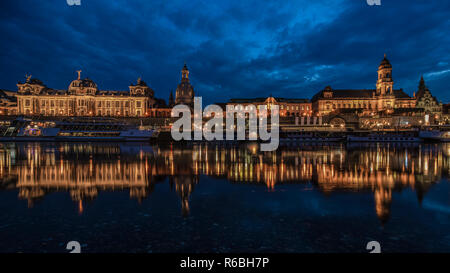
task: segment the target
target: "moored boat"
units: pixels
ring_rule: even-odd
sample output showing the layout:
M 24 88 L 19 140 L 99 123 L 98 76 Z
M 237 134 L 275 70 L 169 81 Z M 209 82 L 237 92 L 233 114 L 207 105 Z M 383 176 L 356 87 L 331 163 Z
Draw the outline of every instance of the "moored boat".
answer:
M 0 141 L 149 141 L 155 134 L 155 130 L 149 129 L 145 129 L 124 124 L 103 122 L 58 122 L 50 124 L 44 124 L 22 119 L 17 121 L 12 122 L 10 126 L 5 130 L 0 138 Z
M 419 132 L 419 137 L 425 140 L 433 141 L 450 142 L 450 131 L 443 131 L 436 129 L 434 130 L 423 130 Z
M 419 136 L 417 131 L 381 131 L 377 132 L 365 131 L 358 132 L 353 132 L 347 135 L 347 141 L 350 142 L 420 142 L 423 140 Z
M 294 132 L 284 133 L 280 135 L 280 143 L 285 144 L 296 144 L 300 143 L 319 142 L 335 142 L 344 141 L 345 137 L 342 133 L 332 132 L 317 131 L 315 132 Z

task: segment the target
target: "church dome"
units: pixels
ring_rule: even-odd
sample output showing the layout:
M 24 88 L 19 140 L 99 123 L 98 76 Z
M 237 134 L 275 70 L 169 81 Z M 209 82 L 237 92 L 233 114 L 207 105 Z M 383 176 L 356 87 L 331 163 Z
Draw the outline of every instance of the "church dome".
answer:
M 185 104 L 189 104 L 193 103 L 194 97 L 194 91 L 193 87 L 190 83 L 189 78 L 189 71 L 186 64 L 185 63 L 181 71 L 182 75 L 181 81 L 178 85 L 175 93 L 176 93 L 175 103 L 177 104 L 181 103 Z
M 71 82 L 70 87 L 80 87 L 87 88 L 85 87 L 97 88 L 97 87 L 96 83 L 92 80 L 88 78 L 81 80 L 80 79 L 74 80 Z
M 36 78 L 32 78 L 29 82 L 31 84 L 39 85 L 44 86 L 43 82 L 40 80 Z
M 176 93 L 177 95 L 178 93 L 178 97 L 188 97 L 188 98 L 193 96 L 194 92 L 192 85 L 188 82 L 182 82 L 177 86 Z
M 74 80 L 70 83 L 69 87 L 79 87 L 81 86 L 81 82 L 83 81 L 76 79 L 78 80 Z
M 89 78 L 81 79 L 81 70 L 79 70 L 77 71 L 78 75 L 77 79 L 72 81 L 69 86 L 69 90 L 71 88 L 97 88 L 97 86 L 95 82 Z
M 81 83 L 82 87 L 88 87 L 97 88 L 97 87 L 96 83 L 92 80 L 88 78 L 86 78 L 82 80 Z

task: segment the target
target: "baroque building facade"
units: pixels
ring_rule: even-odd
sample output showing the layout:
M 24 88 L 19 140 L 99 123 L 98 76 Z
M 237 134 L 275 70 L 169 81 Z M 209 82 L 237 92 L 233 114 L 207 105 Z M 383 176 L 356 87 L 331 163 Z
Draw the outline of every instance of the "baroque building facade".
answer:
M 426 86 L 423 77 L 421 77 L 421 79 L 419 83 L 418 91 L 414 94 L 414 98 L 416 101 L 416 107 L 419 108 L 423 109 L 425 114 L 435 119 L 439 119 L 443 113 L 443 106 L 442 102 L 439 102 L 436 97 L 433 96 L 430 91 Z
M 17 94 L 17 111 L 19 115 L 66 116 L 90 116 L 123 117 L 142 117 L 149 116 L 153 109 L 160 107 L 161 101 L 154 98 L 154 92 L 140 77 L 135 84 L 131 84 L 128 91 L 119 91 L 99 90 L 96 83 L 89 78 L 81 79 L 81 70 L 79 70 L 77 79 L 73 80 L 70 84 L 67 90 L 57 90 L 49 88 L 41 81 L 28 76 L 24 83 L 19 82 L 17 85 L 18 89 Z
M 260 98 L 238 99 L 231 99 L 226 105 L 232 105 L 236 107 L 243 107 L 243 109 L 247 109 L 245 107 L 249 105 L 254 105 L 257 109 L 258 112 L 262 106 L 266 106 L 269 111 L 273 105 L 277 105 L 279 108 L 279 112 L 281 117 L 290 117 L 311 116 L 313 112 L 311 102 L 307 99 L 302 99 L 282 98 L 269 96 L 268 98 Z
M 393 112 L 394 109 L 404 108 L 415 108 L 416 104 L 416 98 L 408 96 L 402 89 L 394 89 L 394 83 L 392 75 L 392 66 L 385 55 L 378 68 L 378 76 L 375 89 L 362 89 L 358 90 L 346 89 L 333 89 L 329 86 L 314 95 L 312 99 L 313 108 L 316 114 L 320 116 L 329 114 L 340 109 L 359 109 L 369 114 L 370 113 L 382 111 Z

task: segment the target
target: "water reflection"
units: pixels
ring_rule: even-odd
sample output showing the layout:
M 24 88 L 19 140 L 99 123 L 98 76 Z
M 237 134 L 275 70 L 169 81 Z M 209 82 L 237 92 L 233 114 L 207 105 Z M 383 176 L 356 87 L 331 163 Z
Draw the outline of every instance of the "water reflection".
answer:
M 100 191 L 119 191 L 128 190 L 131 198 L 136 199 L 140 202 L 151 194 L 156 184 L 167 180 L 180 199 L 182 215 L 189 215 L 189 208 L 190 196 L 199 182 L 201 175 L 225 178 L 232 183 L 264 185 L 269 191 L 275 190 L 277 185 L 298 183 L 311 184 L 313 188 L 327 195 L 337 191 L 360 192 L 373 192 L 376 212 L 380 220 L 384 223 L 389 218 L 393 192 L 409 188 L 415 191 L 419 203 L 433 184 L 448 176 L 449 168 L 450 144 L 428 144 L 413 146 L 401 146 L 389 144 L 376 144 L 365 146 L 348 146 L 344 144 L 325 146 L 308 146 L 279 149 L 275 152 L 258 152 L 258 145 L 250 144 L 229 147 L 206 144 L 175 146 L 153 146 L 140 144 L 36 143 L 1 143 L 0 148 L 0 180 L 2 190 L 18 190 L 18 198 L 28 200 L 29 207 L 49 193 L 56 191 L 68 191 L 73 201 L 78 203 L 79 212 L 83 213 L 83 202 L 96 198 Z

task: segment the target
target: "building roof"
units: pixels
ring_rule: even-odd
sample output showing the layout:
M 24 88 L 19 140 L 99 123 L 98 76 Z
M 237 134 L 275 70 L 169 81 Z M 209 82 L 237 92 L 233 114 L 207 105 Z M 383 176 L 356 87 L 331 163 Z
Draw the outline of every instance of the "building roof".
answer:
M 244 103 L 261 102 L 266 102 L 264 101 L 268 98 L 233 98 L 228 101 L 231 103 Z
M 410 98 L 411 100 L 411 97 L 402 90 L 404 89 L 400 89 L 398 90 L 394 90 L 394 94 L 395 98 Z
M 332 92 L 332 96 L 331 99 L 359 99 L 370 98 L 375 97 L 376 91 L 375 89 L 336 89 L 326 88 L 313 96 L 312 101 L 316 101 L 320 99 L 329 99 L 324 97 L 324 92 Z M 394 90 L 394 94 L 395 98 L 410 98 L 410 96 L 405 93 L 402 88 L 397 90 Z
M 419 83 L 418 92 L 416 94 L 416 98 L 419 98 L 424 96 L 426 91 L 427 91 L 427 88 L 424 81 L 423 77 L 422 75 Z
M 444 104 L 443 107 L 443 113 L 447 113 L 446 114 L 450 113 L 450 103 L 448 104 Z
M 17 93 L 18 92 L 6 90 L 0 89 L 0 98 L 15 98 L 15 96 Z
M 0 106 L 4 107 L 7 106 L 15 106 L 17 103 L 17 97 L 15 96 L 17 93 L 12 91 L 4 90 L 0 90 Z
M 310 101 L 309 99 L 305 99 L 301 98 L 297 99 L 289 98 L 276 98 L 274 99 L 278 102 L 295 103 L 309 103 Z
M 230 103 L 260 103 L 264 102 L 269 98 L 265 97 L 261 97 L 257 98 L 234 98 L 229 100 Z M 311 101 L 308 99 L 301 99 L 286 98 L 276 97 L 274 98 L 276 102 L 291 103 L 308 103 Z
M 40 93 L 40 94 L 47 95 L 66 95 L 67 93 L 67 91 L 65 90 L 59 90 L 47 88 L 44 88 Z
M 344 89 L 337 90 L 333 89 L 327 87 L 326 89 L 320 91 L 313 96 L 311 100 L 314 102 L 315 101 L 325 98 L 324 93 L 327 92 L 332 92 L 332 99 L 341 98 L 373 98 L 376 91 L 375 89 L 362 89 L 358 90 Z
M 97 91 L 96 95 L 117 96 L 129 96 L 130 94 L 130 92 L 129 91 L 115 90 L 100 90 L 98 91 Z

